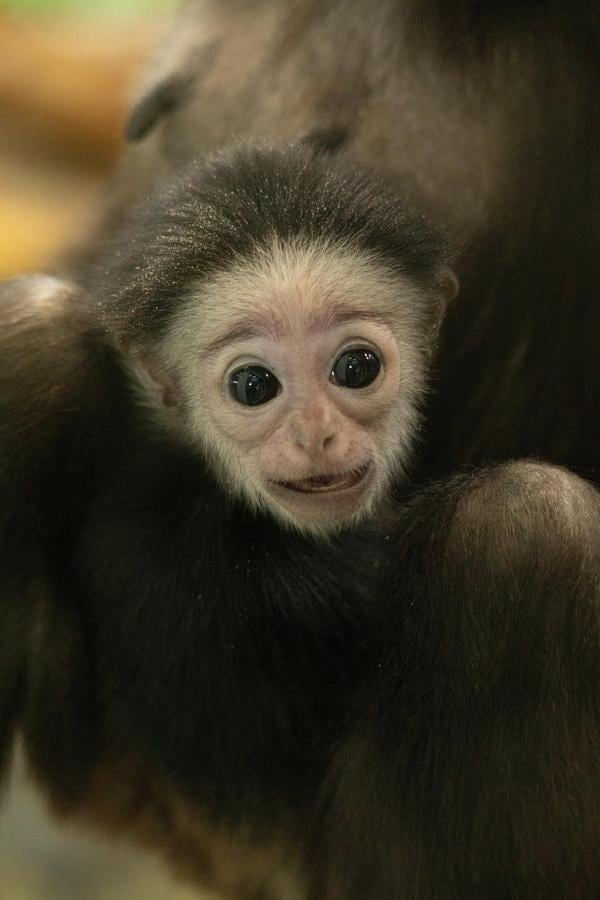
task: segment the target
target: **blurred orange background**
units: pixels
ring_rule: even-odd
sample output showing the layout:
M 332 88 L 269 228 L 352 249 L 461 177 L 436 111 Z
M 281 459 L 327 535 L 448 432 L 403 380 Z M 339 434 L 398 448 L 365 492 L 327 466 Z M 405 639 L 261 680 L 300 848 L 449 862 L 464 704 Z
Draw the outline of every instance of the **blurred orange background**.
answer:
M 64 247 L 81 234 L 102 190 L 102 186 L 121 149 L 123 124 L 133 95 L 137 75 L 159 32 L 158 18 L 151 14 L 124 17 L 60 15 L 16 15 L 12 10 L 0 8 L 0 277 L 50 265 Z

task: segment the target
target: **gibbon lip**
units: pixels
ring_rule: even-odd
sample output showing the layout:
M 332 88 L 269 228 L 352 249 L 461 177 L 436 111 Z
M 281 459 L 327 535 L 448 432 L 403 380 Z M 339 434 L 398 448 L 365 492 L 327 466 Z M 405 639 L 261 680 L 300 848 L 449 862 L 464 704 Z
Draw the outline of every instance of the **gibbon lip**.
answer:
M 291 481 L 279 481 L 275 483 L 280 486 L 299 493 L 308 494 L 338 492 L 357 486 L 364 478 L 370 466 L 370 462 L 359 467 L 339 473 L 323 473 L 308 478 Z

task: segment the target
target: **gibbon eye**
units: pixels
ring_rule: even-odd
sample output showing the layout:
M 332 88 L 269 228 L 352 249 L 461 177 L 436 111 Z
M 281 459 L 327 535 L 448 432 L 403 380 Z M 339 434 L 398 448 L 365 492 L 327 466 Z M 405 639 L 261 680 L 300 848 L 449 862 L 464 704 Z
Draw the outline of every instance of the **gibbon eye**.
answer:
M 366 387 L 374 381 L 379 373 L 381 368 L 380 358 L 370 349 L 357 348 L 345 351 L 334 364 L 331 374 L 331 381 L 337 385 L 353 389 Z
M 246 366 L 236 370 L 229 378 L 229 388 L 232 398 L 241 404 L 252 406 L 263 404 L 274 398 L 279 392 L 280 384 L 274 375 L 264 367 L 258 366 Z

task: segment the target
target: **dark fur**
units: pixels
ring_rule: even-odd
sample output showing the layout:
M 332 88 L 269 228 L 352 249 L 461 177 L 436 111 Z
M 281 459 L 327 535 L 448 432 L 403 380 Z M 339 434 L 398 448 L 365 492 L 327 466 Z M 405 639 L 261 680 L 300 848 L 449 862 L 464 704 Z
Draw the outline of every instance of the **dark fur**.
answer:
M 220 155 L 208 163 L 189 165 L 181 175 L 134 210 L 124 227 L 116 232 L 86 282 L 103 317 L 126 344 L 140 335 L 161 335 L 166 321 L 177 312 L 181 297 L 192 281 L 201 282 L 236 260 L 246 259 L 263 246 L 269 246 L 275 237 L 283 242 L 331 240 L 371 254 L 389 269 L 423 288 L 423 300 L 435 286 L 440 270 L 450 255 L 444 238 L 430 228 L 423 216 L 411 210 L 404 197 L 360 167 L 336 162 L 306 146 L 275 147 L 242 147 Z
M 137 403 L 122 358 L 76 306 L 49 322 L 0 331 L 0 478 L 2 654 L 0 708 L 5 745 L 18 718 L 34 770 L 62 807 L 98 815 L 93 786 L 105 761 L 131 759 L 175 797 L 184 796 L 197 818 L 243 834 L 250 845 L 293 835 L 307 880 L 306 896 L 330 900 L 565 897 L 591 900 L 600 894 L 598 834 L 600 716 L 599 705 L 600 502 L 594 490 L 560 468 L 514 463 L 453 478 L 416 494 L 384 532 L 347 536 L 329 546 L 293 536 L 225 499 L 196 456 L 161 431 Z M 129 157 L 131 173 L 146 159 L 138 190 L 166 169 L 169 180 L 195 157 L 237 137 L 301 138 L 315 129 L 348 134 L 342 151 L 409 185 L 431 216 L 460 237 L 462 291 L 447 322 L 424 473 L 527 452 L 595 470 L 600 446 L 598 280 L 593 174 L 598 161 L 590 138 L 597 87 L 593 17 L 583 3 L 461 3 L 451 15 L 438 3 L 348 2 L 285 4 L 224 2 L 224 55 L 199 79 Z M 163 282 L 153 263 L 159 215 L 150 202 L 128 234 L 123 265 L 106 257 L 89 282 L 102 287 L 106 306 L 132 301 L 134 318 L 106 317 L 127 335 L 160 322 L 151 312 L 152 291 L 167 305 L 190 270 L 185 253 Z M 266 46 L 239 61 L 251 70 L 227 85 L 227 27 L 237 21 L 266 35 Z M 0 317 L 26 299 L 26 283 L 5 288 Z M 145 816 L 144 802 L 123 803 L 123 816 Z M 231 896 L 274 896 L 240 883 Z M 163 812 L 161 834 L 178 833 L 172 816 Z M 282 18 L 271 35 L 264 16 L 274 8 Z M 219 194 L 219 241 L 227 235 Z
M 593 488 L 563 470 L 524 461 L 457 477 L 422 492 L 402 510 L 394 537 L 398 552 L 372 615 L 371 646 L 377 648 L 374 666 L 358 695 L 355 723 L 334 764 L 326 795 L 332 829 L 330 851 L 335 860 L 327 897 L 410 897 L 438 900 L 593 898 L 600 887 L 598 812 L 600 800 L 600 709 L 597 687 L 600 682 L 600 496 Z
M 94 699 L 90 692 L 87 637 L 78 596 L 72 585 L 71 559 L 74 541 L 95 491 L 103 480 L 111 455 L 111 440 L 131 414 L 126 375 L 112 347 L 86 313 L 79 292 L 65 283 L 55 282 L 52 313 L 41 312 L 30 305 L 30 295 L 38 288 L 39 280 L 34 276 L 5 282 L 0 292 L 0 346 L 3 363 L 0 378 L 0 543 L 2 563 L 0 594 L 2 654 L 0 658 L 1 704 L 9 704 L 14 715 L 1 714 L 2 755 L 18 714 L 32 737 L 31 752 L 41 772 L 60 778 L 66 795 L 76 792 L 93 762 L 91 751 L 97 726 Z

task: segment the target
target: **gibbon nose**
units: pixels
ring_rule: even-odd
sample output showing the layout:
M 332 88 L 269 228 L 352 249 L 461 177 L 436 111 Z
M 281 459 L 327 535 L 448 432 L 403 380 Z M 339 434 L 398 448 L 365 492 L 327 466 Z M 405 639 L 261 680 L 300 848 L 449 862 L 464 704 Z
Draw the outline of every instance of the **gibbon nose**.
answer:
M 336 434 L 334 428 L 324 428 L 309 422 L 298 424 L 294 429 L 294 438 L 298 446 L 307 452 L 312 455 L 317 455 L 325 451 L 334 444 Z
M 312 456 L 319 455 L 332 448 L 336 443 L 336 438 L 338 433 L 335 418 L 330 415 L 328 409 L 324 406 L 313 406 L 308 410 L 304 410 L 295 414 L 290 424 L 292 436 L 297 446 L 301 448 Z

